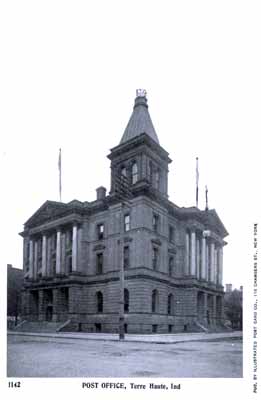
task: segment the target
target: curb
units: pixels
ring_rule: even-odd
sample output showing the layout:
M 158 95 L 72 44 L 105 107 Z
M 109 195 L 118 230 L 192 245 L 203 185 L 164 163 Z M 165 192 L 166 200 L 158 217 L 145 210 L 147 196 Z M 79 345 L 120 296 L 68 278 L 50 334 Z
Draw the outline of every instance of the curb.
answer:
M 89 341 L 117 342 L 134 343 L 160 344 L 175 344 L 193 342 L 209 342 L 227 340 L 225 339 L 239 340 L 243 338 L 243 335 L 234 335 L 222 336 L 191 338 L 184 339 L 178 340 L 168 341 L 161 340 L 157 339 L 153 340 L 132 339 L 128 339 L 120 340 L 117 338 L 110 338 L 86 337 L 74 335 L 64 336 L 60 334 L 44 333 L 20 332 L 16 332 L 8 331 L 6 335 L 15 336 L 25 336 L 53 338 L 64 339 L 68 339 L 72 340 L 73 339 Z

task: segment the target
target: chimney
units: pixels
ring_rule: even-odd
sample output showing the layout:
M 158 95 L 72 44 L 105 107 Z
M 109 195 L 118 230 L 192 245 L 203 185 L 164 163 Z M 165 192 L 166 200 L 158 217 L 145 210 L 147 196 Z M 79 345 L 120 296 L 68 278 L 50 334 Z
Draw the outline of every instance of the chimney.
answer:
M 99 186 L 96 190 L 97 196 L 97 200 L 101 200 L 105 199 L 106 195 L 106 188 L 102 186 L 100 188 Z
M 232 292 L 232 284 L 226 284 L 226 292 L 228 293 Z

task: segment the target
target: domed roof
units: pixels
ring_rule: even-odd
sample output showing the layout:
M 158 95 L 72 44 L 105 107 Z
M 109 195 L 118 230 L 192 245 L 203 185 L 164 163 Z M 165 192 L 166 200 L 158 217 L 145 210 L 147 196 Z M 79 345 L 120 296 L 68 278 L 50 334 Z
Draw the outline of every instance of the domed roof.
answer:
M 136 97 L 134 106 L 132 114 L 122 137 L 120 144 L 124 143 L 135 137 L 145 133 L 149 136 L 159 145 L 159 140 L 153 125 L 148 109 L 146 94 L 146 91 L 142 89 L 138 89 L 136 92 Z

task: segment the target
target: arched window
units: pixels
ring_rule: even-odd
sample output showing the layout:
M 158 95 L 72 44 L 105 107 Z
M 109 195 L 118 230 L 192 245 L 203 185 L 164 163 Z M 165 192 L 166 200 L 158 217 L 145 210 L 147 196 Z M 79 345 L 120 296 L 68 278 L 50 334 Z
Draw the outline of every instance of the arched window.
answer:
M 158 296 L 158 292 L 155 288 L 155 290 L 153 290 L 152 295 L 152 312 L 154 313 L 158 311 L 158 301 L 159 303 Z
M 132 184 L 135 184 L 138 180 L 138 167 L 136 162 L 135 161 L 132 165 L 131 174 L 132 180 Z
M 173 298 L 173 294 L 169 294 L 168 297 L 168 310 L 167 308 L 168 315 L 173 315 L 174 307 L 173 303 L 174 299 Z
M 125 288 L 124 291 L 124 312 L 127 313 L 129 312 L 129 293 L 128 289 Z
M 98 313 L 102 313 L 103 311 L 103 294 L 101 292 L 97 292 L 96 295 L 97 311 Z
M 121 169 L 121 176 L 126 178 L 127 176 L 127 171 L 125 166 L 124 165 Z
M 155 188 L 158 189 L 160 188 L 160 171 L 161 170 L 157 169 L 155 171 Z

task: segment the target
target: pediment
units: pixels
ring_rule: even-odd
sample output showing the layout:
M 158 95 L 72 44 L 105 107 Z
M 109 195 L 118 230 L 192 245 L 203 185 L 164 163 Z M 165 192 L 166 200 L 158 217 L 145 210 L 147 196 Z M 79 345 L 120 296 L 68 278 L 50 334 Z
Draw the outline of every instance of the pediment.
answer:
M 205 211 L 206 219 L 210 226 L 215 227 L 215 228 L 222 237 L 226 237 L 228 234 L 228 233 L 224 225 L 218 215 L 214 208 L 211 210 Z
M 49 220 L 52 220 L 63 215 L 68 209 L 68 205 L 57 202 L 51 201 L 47 201 L 25 222 L 25 227 L 29 228 L 32 227 L 39 225 Z

